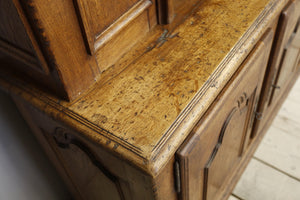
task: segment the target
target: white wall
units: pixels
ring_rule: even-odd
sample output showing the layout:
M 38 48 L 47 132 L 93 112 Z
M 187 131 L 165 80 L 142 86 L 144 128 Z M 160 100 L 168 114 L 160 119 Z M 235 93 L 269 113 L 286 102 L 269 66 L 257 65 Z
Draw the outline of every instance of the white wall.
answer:
M 31 132 L 14 104 L 10 99 L 8 95 L 1 91 L 0 92 L 0 200 L 50 200 L 71 199 L 71 198 L 65 186 L 55 170 Z

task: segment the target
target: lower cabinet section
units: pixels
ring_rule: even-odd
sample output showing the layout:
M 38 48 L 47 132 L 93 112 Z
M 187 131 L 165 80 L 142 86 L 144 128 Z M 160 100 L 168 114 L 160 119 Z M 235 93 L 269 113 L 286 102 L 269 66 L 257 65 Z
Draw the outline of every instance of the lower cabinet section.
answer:
M 252 123 L 255 116 L 255 110 L 258 100 L 266 67 L 274 32 L 270 28 L 253 50 L 237 72 L 221 93 L 202 119 L 194 129 L 189 137 L 177 152 L 177 157 L 180 167 L 182 190 L 182 199 L 186 200 L 191 199 L 201 199 L 206 200 L 221 199 L 231 181 L 230 176 L 235 170 L 253 138 L 251 138 Z
M 84 138 L 72 128 L 68 128 L 47 116 L 31 105 L 16 96 L 13 96 L 15 103 L 44 149 L 69 188 L 74 199 L 83 200 L 133 200 L 137 199 L 150 200 L 156 199 L 153 189 L 153 178 L 140 170 L 137 169 L 128 163 L 106 151 L 86 138 Z

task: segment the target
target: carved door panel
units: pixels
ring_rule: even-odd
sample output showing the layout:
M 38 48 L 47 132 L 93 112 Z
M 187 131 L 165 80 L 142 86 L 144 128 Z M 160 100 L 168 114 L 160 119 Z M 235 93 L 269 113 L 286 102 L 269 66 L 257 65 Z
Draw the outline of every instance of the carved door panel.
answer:
M 284 86 L 288 85 L 288 84 L 291 79 L 291 77 L 296 70 L 299 55 L 299 34 L 300 32 L 297 23 L 299 24 L 300 8 L 300 0 L 291 0 L 283 10 L 279 18 L 273 45 L 263 86 L 259 103 L 258 108 L 259 117 L 255 121 L 254 126 L 253 137 L 258 133 L 259 133 L 264 126 L 268 119 L 263 116 L 267 116 L 269 112 L 272 112 L 273 108 L 272 106 L 275 105 L 282 91 L 284 91 Z
M 252 124 L 265 70 L 270 49 L 273 32 L 269 29 L 261 41 L 259 41 L 255 48 L 245 61 L 237 72 L 205 114 L 191 133 L 190 136 L 184 143 L 177 152 L 177 157 L 180 167 L 182 188 L 181 197 L 185 200 L 192 200 L 196 199 L 211 200 L 220 199 L 231 181 L 231 174 L 235 169 L 248 146 L 252 128 Z
M 290 49 L 292 42 L 293 44 L 293 39 L 297 31 L 297 21 L 298 23 L 300 12 L 299 14 L 300 4 L 300 0 L 291 0 L 282 12 L 279 19 L 273 46 L 272 53 L 269 65 L 270 71 L 265 79 L 270 79 L 270 84 L 265 86 L 267 90 L 264 92 L 265 100 L 262 104 L 264 104 L 263 110 L 270 106 L 275 99 L 273 94 L 275 90 L 279 89 L 276 84 L 284 61 L 287 53 L 287 49 Z
M 156 19 L 154 4 L 151 0 L 120 0 L 116 1 L 96 0 L 74 0 L 74 3 L 78 20 L 80 22 L 82 34 L 84 38 L 86 47 L 88 53 L 95 56 L 99 67 L 102 72 L 105 69 L 110 66 L 136 43 L 141 38 L 146 34 L 155 23 Z
M 273 93 L 272 98 L 277 99 L 284 90 L 285 86 L 288 85 L 291 76 L 292 77 L 297 71 L 299 66 L 300 52 L 300 30 L 299 26 L 300 22 L 300 18 L 294 31 L 290 37 L 288 42 L 284 48 L 284 49 L 279 67 L 278 73 L 275 84 L 273 86 Z
M 274 60 L 271 67 L 275 68 L 275 73 L 272 79 L 272 83 L 271 88 L 269 94 L 268 103 L 266 107 L 270 106 L 277 98 L 280 93 L 280 88 L 283 88 L 284 85 L 289 82 L 288 77 L 295 71 L 295 67 L 298 63 L 299 45 L 299 35 L 300 33 L 299 28 L 300 4 L 300 0 L 291 0 L 284 10 L 283 10 L 279 19 L 276 38 L 277 38 L 274 49 Z

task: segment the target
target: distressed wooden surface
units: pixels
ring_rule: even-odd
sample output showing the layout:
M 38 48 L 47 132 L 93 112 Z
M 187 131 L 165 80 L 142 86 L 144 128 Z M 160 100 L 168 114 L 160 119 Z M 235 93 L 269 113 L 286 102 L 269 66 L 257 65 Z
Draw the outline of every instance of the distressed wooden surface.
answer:
M 128 66 L 117 75 L 112 75 L 111 71 L 104 72 L 101 76 L 108 80 L 94 86 L 90 92 L 73 103 L 63 102 L 49 96 L 42 95 L 40 91 L 36 91 L 23 84 L 19 84 L 22 90 L 14 87 L 10 89 L 22 91 L 18 93 L 55 119 L 63 122 L 75 128 L 94 141 L 115 152 L 136 165 L 140 168 L 154 174 L 168 161 L 175 151 L 227 82 L 264 32 L 276 17 L 287 1 L 283 0 L 248 0 L 235 1 L 212 0 L 202 2 L 199 10 L 187 18 L 185 22 L 170 32 L 158 28 L 153 31 L 146 42 L 140 44 L 116 64 L 116 71 L 119 65 L 126 65 Z

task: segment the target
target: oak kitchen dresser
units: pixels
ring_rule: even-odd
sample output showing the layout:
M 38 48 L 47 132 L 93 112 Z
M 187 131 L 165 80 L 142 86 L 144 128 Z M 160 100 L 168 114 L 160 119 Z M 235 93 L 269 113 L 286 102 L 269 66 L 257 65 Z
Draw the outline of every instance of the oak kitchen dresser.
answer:
M 155 0 L 129 0 L 115 1 L 93 0 L 0 0 L 0 84 L 12 97 L 37 138 L 69 187 L 75 199 L 139 200 L 152 199 L 214 200 L 227 198 L 300 72 L 300 0 L 294 0 Z

